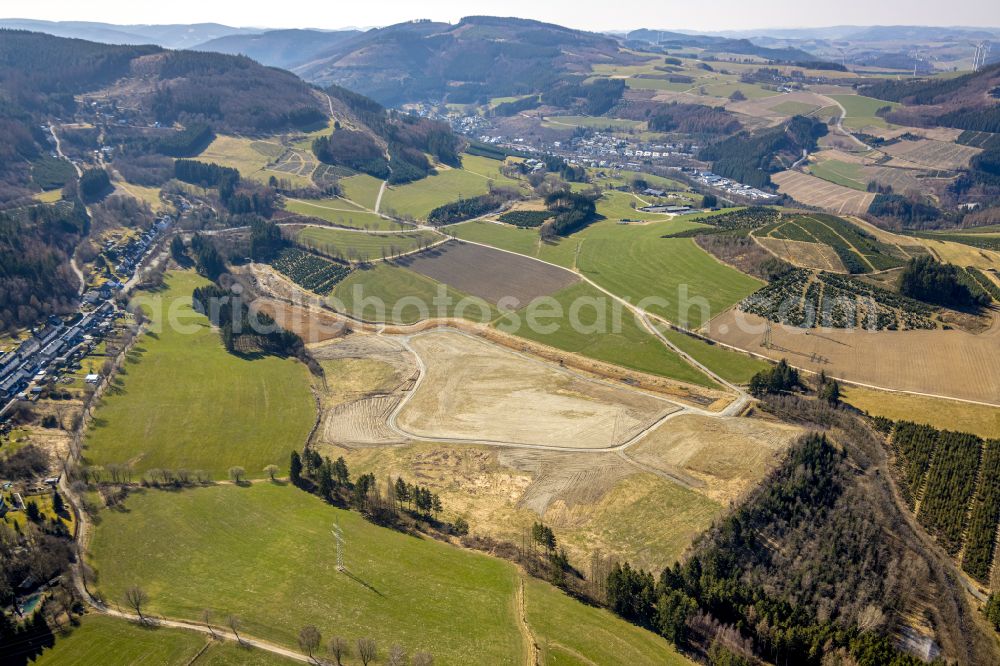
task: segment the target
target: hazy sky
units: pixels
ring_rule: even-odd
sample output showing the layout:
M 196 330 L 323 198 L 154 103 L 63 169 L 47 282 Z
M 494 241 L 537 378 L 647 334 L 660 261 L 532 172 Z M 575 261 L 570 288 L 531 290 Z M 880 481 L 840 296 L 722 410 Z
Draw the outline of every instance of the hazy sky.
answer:
M 203 0 L 1 0 L 0 13 L 5 18 L 32 18 L 52 20 L 85 20 L 118 23 L 180 23 L 217 22 L 236 26 L 337 28 L 353 26 L 382 26 L 422 17 L 453 22 L 466 15 L 481 14 L 526 17 L 594 31 L 644 27 L 704 30 L 747 29 L 770 27 L 811 27 L 837 25 L 927 25 L 1000 26 L 1000 3 L 996 0 L 953 0 L 943 3 L 938 0 L 611 0 L 509 0 L 485 2 L 473 0 L 382 0 L 363 2 L 356 0 L 290 0 L 278 2 Z

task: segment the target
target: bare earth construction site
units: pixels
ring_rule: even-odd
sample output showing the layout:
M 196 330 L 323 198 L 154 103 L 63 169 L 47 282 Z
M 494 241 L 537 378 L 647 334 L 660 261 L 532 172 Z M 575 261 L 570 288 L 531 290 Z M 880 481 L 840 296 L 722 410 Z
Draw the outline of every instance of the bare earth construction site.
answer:
M 624 386 L 613 385 L 540 361 L 457 331 L 435 330 L 410 337 L 358 335 L 315 348 L 319 359 L 367 359 L 393 368 L 390 385 L 334 406 L 324 417 L 323 436 L 329 443 L 374 444 L 408 440 L 447 441 L 558 449 L 607 449 L 626 444 L 682 408 L 680 404 Z

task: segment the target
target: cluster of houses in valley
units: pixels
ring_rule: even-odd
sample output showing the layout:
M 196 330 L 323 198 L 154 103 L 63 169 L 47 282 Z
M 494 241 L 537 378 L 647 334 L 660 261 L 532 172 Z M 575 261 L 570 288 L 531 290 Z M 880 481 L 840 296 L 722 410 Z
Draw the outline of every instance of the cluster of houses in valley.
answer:
M 471 114 L 466 116 L 450 117 L 453 129 L 484 143 L 529 154 L 547 154 L 559 156 L 570 164 L 603 169 L 622 169 L 640 172 L 656 167 L 683 171 L 696 184 L 734 198 L 759 202 L 768 202 L 778 199 L 776 195 L 702 169 L 695 157 L 701 148 L 696 144 L 659 141 L 637 141 L 631 136 L 622 136 L 606 131 L 589 131 L 567 139 L 545 141 L 542 137 L 529 138 L 503 135 L 494 131 L 490 120 L 480 115 Z M 657 212 L 685 213 L 684 206 L 658 207 Z M 541 169 L 537 160 L 531 167 Z
M 129 238 L 123 242 L 110 240 L 105 243 L 102 254 L 104 261 L 104 271 L 107 281 L 99 287 L 88 291 L 83 295 L 84 302 L 92 304 L 109 299 L 115 290 L 123 288 L 124 284 L 120 277 L 131 275 L 157 239 L 171 223 L 170 216 L 163 216 L 157 220 L 151 228 L 138 236 Z
M 597 168 L 627 168 L 639 171 L 644 164 L 661 163 L 679 160 L 684 161 L 692 159 L 700 147 L 689 143 L 674 143 L 641 141 L 634 142 L 610 133 L 598 131 L 581 136 L 575 136 L 567 140 L 533 141 L 520 137 L 480 133 L 479 121 L 486 122 L 480 117 L 478 122 L 471 123 L 469 127 L 459 123 L 457 130 L 472 136 L 483 143 L 516 150 L 527 153 L 545 153 L 559 156 L 574 164 Z
M 13 350 L 0 354 L 0 422 L 18 400 L 34 400 L 44 392 L 46 387 L 60 380 L 65 374 L 78 372 L 82 368 L 81 361 L 112 329 L 117 310 L 113 300 L 116 292 L 124 287 L 124 283 L 116 276 L 109 278 L 99 287 L 84 293 L 79 311 L 66 319 L 55 316 L 50 317 L 44 325 L 37 328 Z M 117 275 L 128 276 L 134 274 L 160 234 L 166 229 L 170 222 L 169 216 L 164 216 L 147 232 L 114 248 Z M 88 375 L 85 381 L 94 385 L 101 379 L 96 375 Z
M 62 374 L 80 370 L 82 360 L 111 329 L 116 312 L 113 302 L 109 300 L 102 303 L 86 315 L 78 313 L 66 321 L 52 316 L 45 325 L 36 330 L 14 350 L 0 356 L 0 406 L 4 412 L 17 400 L 31 400 L 44 392 L 46 386 L 59 380 Z

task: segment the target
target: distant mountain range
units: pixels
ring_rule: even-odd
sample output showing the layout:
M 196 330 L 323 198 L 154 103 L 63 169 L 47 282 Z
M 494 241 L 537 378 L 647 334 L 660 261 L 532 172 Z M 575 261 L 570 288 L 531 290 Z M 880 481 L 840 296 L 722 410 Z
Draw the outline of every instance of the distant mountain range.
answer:
M 855 26 L 845 25 L 813 28 L 767 28 L 748 30 L 734 30 L 699 32 L 681 29 L 676 29 L 672 32 L 688 35 L 706 35 L 738 39 L 769 38 L 779 40 L 830 40 L 875 41 L 982 39 L 1000 38 L 1000 27 L 969 27 L 897 26 Z
M 210 40 L 227 36 L 257 34 L 265 29 L 237 28 L 213 23 L 158 25 L 117 25 L 97 22 L 75 21 L 48 21 L 12 18 L 14 19 L 0 19 L 0 28 L 34 31 L 61 37 L 84 39 L 90 41 L 109 44 L 126 44 L 130 45 L 151 44 L 172 49 L 189 49 Z
M 772 60 L 790 62 L 803 62 L 815 59 L 815 56 L 802 49 L 791 47 L 773 48 L 757 44 L 748 39 L 735 39 L 719 36 L 695 35 L 678 32 L 647 29 L 640 29 L 627 33 L 625 39 L 629 42 L 636 42 L 674 48 L 698 48 L 738 55 L 755 56 Z
M 288 69 L 312 84 L 336 84 L 359 92 L 387 105 L 442 99 L 461 104 L 491 97 L 540 93 L 589 74 L 596 63 L 628 64 L 639 59 L 623 46 L 673 48 L 758 57 L 778 62 L 800 63 L 828 59 L 882 67 L 929 69 L 924 59 L 908 56 L 910 45 L 929 41 L 969 43 L 1000 38 L 1000 30 L 990 28 L 897 26 L 838 26 L 822 28 L 753 30 L 698 34 L 691 31 L 643 29 L 614 34 L 592 33 L 526 19 L 472 16 L 453 24 L 419 20 L 364 31 L 355 29 L 338 30 L 237 28 L 213 23 L 185 25 L 116 25 L 92 22 L 56 22 L 0 18 L 0 28 L 22 29 L 105 43 L 137 45 L 152 44 L 171 49 L 188 49 L 246 56 L 265 65 Z
M 359 30 L 325 31 L 305 29 L 290 29 L 288 30 L 273 30 L 255 34 L 232 34 L 209 40 L 194 47 L 195 49 L 237 55 L 245 55 L 264 64 L 289 69 L 307 65 L 347 40 L 363 34 Z

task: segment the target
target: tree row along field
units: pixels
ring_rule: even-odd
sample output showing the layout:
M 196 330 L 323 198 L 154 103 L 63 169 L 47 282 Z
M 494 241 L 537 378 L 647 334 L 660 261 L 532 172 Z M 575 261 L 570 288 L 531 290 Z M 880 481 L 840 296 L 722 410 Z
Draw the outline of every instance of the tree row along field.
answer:
M 971 434 L 937 430 L 933 427 L 900 421 L 894 426 L 892 438 L 903 495 L 916 512 L 918 520 L 953 557 L 961 554 L 962 567 L 970 576 L 983 583 L 989 582 L 1000 516 L 1000 440 L 985 441 Z

